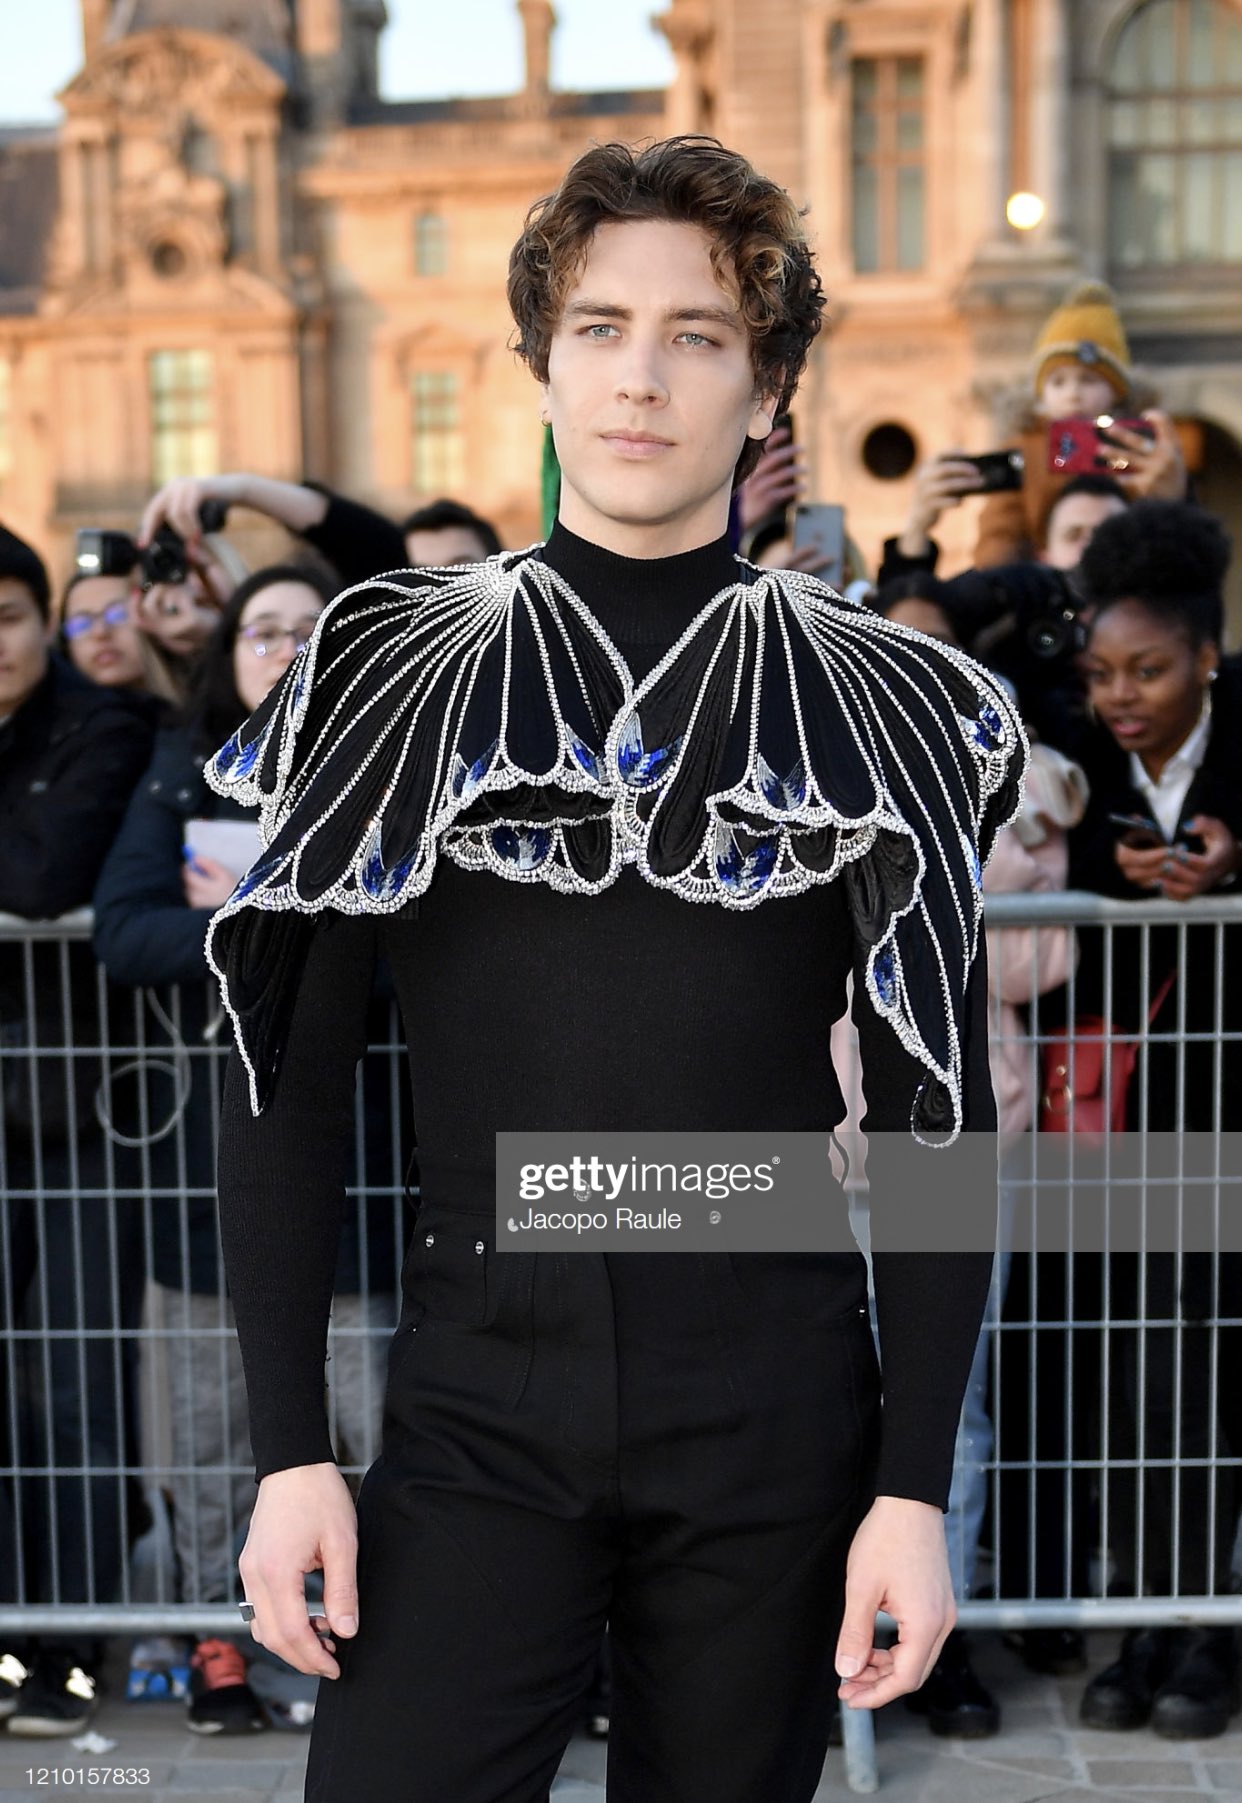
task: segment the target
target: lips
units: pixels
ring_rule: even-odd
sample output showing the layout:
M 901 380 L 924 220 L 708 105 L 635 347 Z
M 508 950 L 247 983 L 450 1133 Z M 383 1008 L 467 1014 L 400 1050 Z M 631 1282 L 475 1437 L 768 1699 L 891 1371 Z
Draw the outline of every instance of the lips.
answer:
M 1118 737 L 1133 737 L 1138 736 L 1148 730 L 1149 724 L 1147 720 L 1134 717 L 1124 716 L 1110 719 L 1108 723 L 1109 729 Z
M 605 442 L 609 444 L 621 455 L 638 458 L 655 457 L 671 447 L 671 442 L 649 434 L 622 432 L 604 434 Z

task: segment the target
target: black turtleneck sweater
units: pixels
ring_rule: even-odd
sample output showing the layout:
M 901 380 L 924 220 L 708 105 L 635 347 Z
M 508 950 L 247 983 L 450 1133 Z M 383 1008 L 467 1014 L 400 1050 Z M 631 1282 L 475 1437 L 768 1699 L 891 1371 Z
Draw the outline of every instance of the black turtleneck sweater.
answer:
M 332 1458 L 323 1398 L 324 1344 L 370 972 L 378 951 L 387 958 L 400 1001 L 410 1057 L 422 1195 L 439 1206 L 489 1212 L 494 1206 L 494 1136 L 498 1130 L 830 1130 L 846 1112 L 828 1048 L 854 958 L 853 925 L 839 881 L 745 910 L 690 904 L 645 882 L 630 865 L 599 895 L 575 896 L 459 867 L 443 857 L 423 898 L 399 918 L 322 917 L 312 943 L 273 1100 L 253 1119 L 239 1058 L 232 1057 L 224 1098 L 219 1181 L 224 1250 L 246 1371 L 258 1474 Z M 885 1387 L 877 1492 L 946 1505 L 959 1407 L 989 1280 L 989 1256 L 885 1251 L 883 1195 L 872 1194 L 873 1267 Z M 639 682 L 708 600 L 737 575 L 726 539 L 673 557 L 639 561 L 603 551 L 557 525 L 543 554 L 593 610 Z M 855 1015 L 860 1035 L 867 1128 L 908 1134 L 911 1104 L 924 1072 L 874 1012 L 855 971 Z M 986 978 L 981 953 L 971 978 L 964 1063 L 966 1127 L 995 1127 L 986 1038 Z M 825 1268 L 846 1302 L 858 1290 L 860 1255 L 842 1253 Z M 674 1253 L 623 1253 L 605 1259 L 660 1260 Z

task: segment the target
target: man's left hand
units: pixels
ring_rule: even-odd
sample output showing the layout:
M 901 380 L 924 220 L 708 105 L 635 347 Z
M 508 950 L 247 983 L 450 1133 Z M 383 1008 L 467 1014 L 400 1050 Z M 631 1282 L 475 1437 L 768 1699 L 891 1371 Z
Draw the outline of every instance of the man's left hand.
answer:
M 836 1654 L 836 1670 L 843 1680 L 837 1695 L 851 1707 L 877 1709 L 900 1695 L 918 1690 L 927 1677 L 956 1618 L 942 1511 L 929 1504 L 905 1498 L 879 1496 L 854 1535 L 847 1566 L 845 1613 Z M 898 1623 L 899 1641 L 887 1651 L 874 1646 L 875 1617 L 882 1609 Z

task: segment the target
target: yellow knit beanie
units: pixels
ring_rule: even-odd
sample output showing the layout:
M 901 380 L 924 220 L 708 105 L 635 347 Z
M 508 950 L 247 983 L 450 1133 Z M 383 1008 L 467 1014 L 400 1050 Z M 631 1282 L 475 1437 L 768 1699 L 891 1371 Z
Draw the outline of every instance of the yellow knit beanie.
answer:
M 1110 288 L 1092 281 L 1075 288 L 1046 321 L 1037 338 L 1034 356 L 1034 388 L 1037 395 L 1048 371 L 1056 365 L 1074 363 L 1087 365 L 1111 384 L 1119 400 L 1128 396 L 1132 383 L 1127 340 Z

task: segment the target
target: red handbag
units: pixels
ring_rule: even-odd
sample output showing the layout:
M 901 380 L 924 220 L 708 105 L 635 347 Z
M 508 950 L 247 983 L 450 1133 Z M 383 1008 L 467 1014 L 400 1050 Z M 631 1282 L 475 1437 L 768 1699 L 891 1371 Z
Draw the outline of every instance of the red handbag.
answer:
M 1098 1016 L 1083 1016 L 1071 1028 L 1049 1040 L 1041 1049 L 1042 1090 L 1039 1117 L 1039 1131 L 1080 1135 L 1101 1142 L 1106 1132 L 1117 1134 L 1124 1132 L 1128 1087 L 1137 1061 L 1140 1037 L 1123 1035 Z M 1171 972 L 1155 995 L 1146 1020 L 1150 1028 L 1171 989 L 1176 973 Z M 1111 1058 L 1106 1042 L 1111 1040 Z

